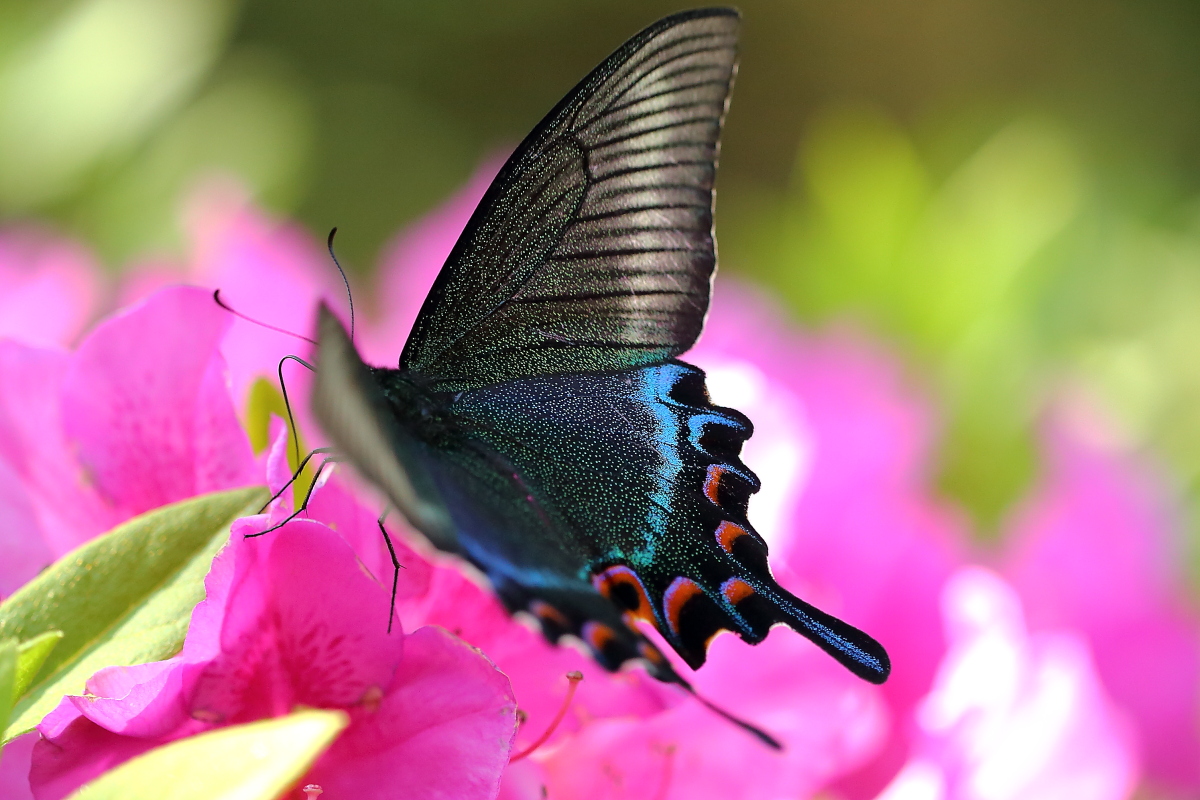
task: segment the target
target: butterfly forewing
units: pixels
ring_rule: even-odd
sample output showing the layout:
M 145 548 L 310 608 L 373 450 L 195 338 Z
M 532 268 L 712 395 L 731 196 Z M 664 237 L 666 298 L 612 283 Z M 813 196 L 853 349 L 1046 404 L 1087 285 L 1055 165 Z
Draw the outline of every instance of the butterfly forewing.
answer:
M 401 368 L 425 375 L 441 390 L 456 391 L 525 376 L 620 369 L 661 362 L 687 350 L 701 332 L 716 258 L 712 222 L 713 190 L 721 127 L 735 70 L 738 16 L 729 9 L 706 9 L 669 17 L 630 40 L 589 75 L 540 123 L 504 166 L 456 245 L 425 304 L 401 359 Z

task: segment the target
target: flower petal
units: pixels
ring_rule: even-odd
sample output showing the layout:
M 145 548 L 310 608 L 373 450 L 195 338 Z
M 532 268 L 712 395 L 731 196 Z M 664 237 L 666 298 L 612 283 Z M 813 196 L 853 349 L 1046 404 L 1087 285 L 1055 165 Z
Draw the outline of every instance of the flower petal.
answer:
M 164 289 L 146 301 L 105 321 L 82 343 L 67 372 L 63 388 L 63 424 L 68 436 L 78 443 L 80 461 L 89 469 L 97 486 L 127 517 L 193 495 L 212 484 L 244 479 L 250 474 L 250 450 L 231 410 L 227 393 L 220 389 L 217 347 L 230 321 L 203 290 L 186 287 Z
M 370 800 L 385 800 L 401 794 L 412 800 L 451 798 L 458 800 L 490 800 L 495 796 L 515 733 L 515 702 L 507 678 L 477 651 L 439 628 L 423 627 L 406 638 L 404 658 L 377 711 L 359 711 L 353 716 L 351 726 L 320 759 L 307 778 L 333 796 Z
M 59 351 L 31 347 L 12 342 L 0 342 L 0 458 L 14 476 L 10 490 L 24 494 L 25 500 L 11 506 L 15 528 L 20 506 L 34 511 L 41 546 L 34 542 L 21 543 L 20 548 L 48 549 L 50 558 L 37 564 L 38 568 L 114 525 L 120 518 L 86 481 L 76 461 L 72 447 L 63 434 L 60 399 L 62 384 L 69 365 L 69 355 Z M 0 560 L 0 572 L 17 576 L 22 582 L 32 576 L 21 571 L 15 562 Z
M 99 270 L 92 257 L 81 246 L 33 229 L 10 229 L 0 233 L 0 339 L 8 338 L 36 345 L 67 345 L 73 342 L 96 310 L 100 289 Z
M 1069 626 L 1079 628 L 1089 639 L 1100 675 L 1113 698 L 1132 714 L 1139 731 L 1147 773 L 1152 779 L 1189 794 L 1200 791 L 1200 649 L 1200 611 L 1186 601 L 1181 578 L 1172 556 L 1172 522 L 1146 471 L 1116 455 L 1089 448 L 1060 429 L 1051 429 L 1047 438 L 1047 469 L 1043 485 L 1014 521 L 1007 571 L 1029 606 L 1033 626 Z

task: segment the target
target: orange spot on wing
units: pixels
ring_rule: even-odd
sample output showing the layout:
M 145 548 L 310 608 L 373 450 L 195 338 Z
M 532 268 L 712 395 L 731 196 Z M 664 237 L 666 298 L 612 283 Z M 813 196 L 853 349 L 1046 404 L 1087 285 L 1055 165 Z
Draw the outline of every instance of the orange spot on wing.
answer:
M 732 555 L 733 551 L 733 545 L 740 537 L 749 535 L 745 528 L 732 522 L 726 521 L 722 521 L 716 531 L 716 537 L 720 545 L 725 552 Z
M 701 587 L 693 580 L 680 576 L 675 579 L 666 590 L 663 597 L 663 606 L 668 625 L 672 633 L 677 636 L 679 635 L 679 620 L 683 609 L 690 600 L 697 595 L 703 593 Z
M 655 646 L 648 642 L 641 642 L 638 646 L 639 654 L 646 660 L 655 664 L 661 664 L 665 662 L 665 658 L 659 650 Z
M 597 653 L 602 653 L 608 645 L 615 641 L 616 635 L 612 628 L 602 623 L 591 621 L 584 624 L 581 631 L 582 637 Z
M 734 605 L 738 604 L 740 601 L 753 594 L 755 590 L 748 583 L 741 579 L 735 577 L 727 580 L 722 586 L 722 591 L 727 600 Z
M 726 471 L 723 466 L 716 464 L 710 464 L 708 468 L 706 477 L 703 488 L 705 496 L 715 505 L 719 505 L 719 488 L 720 480 Z
M 640 579 L 634 571 L 625 565 L 615 565 L 593 576 L 593 585 L 602 596 L 611 599 L 614 591 L 620 587 L 629 587 L 636 593 L 636 607 L 627 611 L 634 617 L 642 619 L 654 624 L 654 616 L 647 593 Z
M 529 609 L 533 614 L 541 619 L 554 624 L 564 629 L 571 629 L 570 620 L 560 611 L 545 601 L 539 600 L 534 600 L 529 603 Z

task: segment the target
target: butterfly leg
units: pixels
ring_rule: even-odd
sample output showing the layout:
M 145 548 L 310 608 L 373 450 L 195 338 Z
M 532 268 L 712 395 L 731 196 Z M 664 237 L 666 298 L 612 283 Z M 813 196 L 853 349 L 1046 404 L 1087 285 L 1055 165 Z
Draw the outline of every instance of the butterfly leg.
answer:
M 309 486 L 303 501 L 294 512 L 278 523 L 260 532 L 244 535 L 244 538 L 253 538 L 261 536 L 279 529 L 306 511 L 310 500 L 322 473 L 327 466 L 337 463 L 342 460 L 335 456 L 327 456 L 318 467 L 312 482 Z M 313 452 L 309 458 L 317 452 Z
M 281 496 L 288 488 L 294 484 L 313 457 L 318 454 L 327 454 L 332 452 L 332 448 L 316 448 L 309 453 L 299 464 L 297 468 L 290 477 L 277 492 L 268 499 L 260 509 L 258 513 L 264 513 L 267 507 Z
M 397 595 L 399 571 L 405 567 L 400 563 L 390 535 L 385 526 L 385 521 L 390 509 L 385 507 L 377 521 L 378 526 L 388 550 L 393 565 L 393 577 L 389 610 L 388 631 L 389 635 L 392 629 L 395 613 L 395 604 Z

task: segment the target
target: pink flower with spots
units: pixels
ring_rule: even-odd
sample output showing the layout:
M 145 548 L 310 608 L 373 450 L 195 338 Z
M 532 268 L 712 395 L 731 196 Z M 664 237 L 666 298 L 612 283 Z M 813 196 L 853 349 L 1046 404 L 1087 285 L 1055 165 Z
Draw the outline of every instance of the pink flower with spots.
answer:
M 208 597 L 196 608 L 182 654 L 163 663 L 104 669 L 89 680 L 86 697 L 68 697 L 38 726 L 43 739 L 35 745 L 30 779 L 36 800 L 57 800 L 108 769 L 158 745 L 214 727 L 281 715 L 299 706 L 342 709 L 350 713 L 351 723 L 314 765 L 302 783 L 315 783 L 334 797 L 391 798 L 399 791 L 411 798 L 493 798 L 515 731 L 515 706 L 507 678 L 478 652 L 439 627 L 423 627 L 409 634 L 386 630 L 388 591 L 361 569 L 350 547 L 327 526 L 297 519 L 263 539 L 243 539 L 241 534 L 263 528 L 250 518 L 236 526 L 230 544 L 217 556 L 206 582 Z

